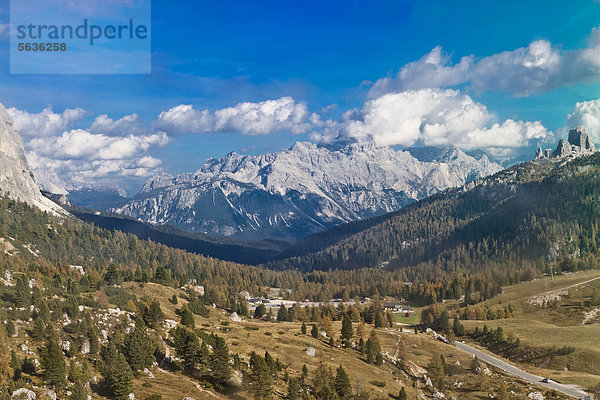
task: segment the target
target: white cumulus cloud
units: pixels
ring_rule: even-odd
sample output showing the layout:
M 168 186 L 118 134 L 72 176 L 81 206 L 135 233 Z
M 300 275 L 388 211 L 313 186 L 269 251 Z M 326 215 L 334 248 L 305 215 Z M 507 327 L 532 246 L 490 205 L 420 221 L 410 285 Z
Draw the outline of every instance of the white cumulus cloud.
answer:
M 360 140 L 369 139 L 381 145 L 422 146 L 433 146 L 454 145 L 465 149 L 482 148 L 490 149 L 523 147 L 529 145 L 531 140 L 547 138 L 552 135 L 539 121 L 531 122 L 517 121 L 509 119 L 501 122 L 495 120 L 494 115 L 482 104 L 475 101 L 469 96 L 456 90 L 446 89 L 422 89 L 389 94 L 366 102 L 361 109 L 348 113 L 339 121 L 323 121 L 321 131 L 327 133 L 321 137 L 326 140 L 332 136 L 347 137 Z
M 297 102 L 291 97 L 283 97 L 259 102 L 244 102 L 236 105 L 211 112 L 207 110 L 195 110 L 192 105 L 179 105 L 168 110 L 161 112 L 154 126 L 171 134 L 177 135 L 186 133 L 197 134 L 212 132 L 236 132 L 247 135 L 256 135 L 269 134 L 281 131 L 290 131 L 294 133 L 302 133 L 310 130 L 310 124 L 306 121 L 309 115 L 306 104 Z
M 566 126 L 567 130 L 573 128 L 584 126 L 590 134 L 595 143 L 600 143 L 600 99 L 594 100 L 576 103 L 576 104 L 572 111 L 568 116 Z M 566 135 L 566 131 L 561 133 L 564 133 L 562 134 Z
M 554 89 L 564 85 L 571 85 L 581 82 L 600 80 L 600 30 L 596 28 L 591 31 L 586 48 L 571 50 L 562 50 L 561 46 L 553 44 L 546 40 L 537 40 L 524 47 L 502 52 L 478 59 L 471 55 L 463 57 L 458 63 L 453 64 L 450 56 L 444 53 L 439 45 L 419 60 L 405 65 L 396 74 L 376 80 L 369 91 L 370 97 L 377 97 L 383 94 L 413 89 L 444 87 L 454 87 L 458 85 L 469 85 L 475 92 L 482 92 L 496 90 L 509 92 L 517 96 L 526 96 Z
M 101 134 L 94 134 L 86 130 L 78 129 L 64 132 L 61 136 L 43 137 L 34 139 L 28 142 L 28 149 L 39 155 L 56 159 L 114 160 L 128 159 L 146 151 L 153 146 L 164 146 L 170 141 L 165 132 L 160 132 L 150 135 L 129 135 L 125 137 L 113 137 Z
M 90 132 L 111 136 L 136 135 L 142 134 L 144 132 L 144 128 L 139 119 L 136 113 L 128 115 L 116 120 L 112 119 L 106 114 L 104 114 L 97 116 L 89 129 Z
M 49 136 L 58 134 L 64 131 L 73 123 L 89 115 L 89 112 L 81 108 L 67 109 L 61 114 L 53 112 L 52 107 L 48 106 L 38 113 L 31 113 L 11 107 L 7 110 L 14 120 L 16 129 L 20 135 L 26 138 L 31 137 Z

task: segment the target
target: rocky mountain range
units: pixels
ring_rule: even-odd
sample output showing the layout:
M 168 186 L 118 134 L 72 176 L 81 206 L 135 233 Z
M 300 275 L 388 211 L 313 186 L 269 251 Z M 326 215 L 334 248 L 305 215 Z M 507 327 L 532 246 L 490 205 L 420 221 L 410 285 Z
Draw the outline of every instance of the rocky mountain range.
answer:
M 42 195 L 38 186 L 34 180 L 33 175 L 27 162 L 25 157 L 23 141 L 16 131 L 14 125 L 14 121 L 2 104 L 0 104 L 0 196 L 6 197 L 28 203 L 30 205 L 35 206 L 44 211 L 56 213 L 64 213 L 64 210 L 56 204 Z
M 396 210 L 417 200 L 450 187 L 460 186 L 469 181 L 492 174 L 502 169 L 500 165 L 492 162 L 484 155 L 475 158 L 454 147 L 411 149 L 412 152 L 377 146 L 371 142 L 343 144 L 329 146 L 298 142 L 288 150 L 257 156 L 253 156 L 231 153 L 220 159 L 209 159 L 198 171 L 174 176 L 164 173 L 147 181 L 136 196 L 125 204 L 110 210 L 155 224 L 169 224 L 188 231 L 230 236 L 242 239 L 274 239 L 294 242 L 308 235 L 342 223 L 372 217 Z

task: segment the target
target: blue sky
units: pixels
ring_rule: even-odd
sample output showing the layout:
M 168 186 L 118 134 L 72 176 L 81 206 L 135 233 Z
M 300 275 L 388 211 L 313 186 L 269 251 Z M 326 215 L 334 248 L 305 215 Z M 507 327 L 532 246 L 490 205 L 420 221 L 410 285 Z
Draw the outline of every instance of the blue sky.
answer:
M 106 174 L 96 171 L 79 179 L 113 179 L 131 191 L 149 175 L 161 169 L 173 173 L 197 170 L 207 157 L 220 157 L 231 151 L 255 154 L 284 149 L 298 140 L 329 140 L 337 134 L 402 146 L 451 143 L 459 132 L 446 120 L 429 122 L 449 126 L 441 132 L 414 132 L 402 138 L 403 132 L 390 132 L 389 124 L 402 125 L 398 119 L 385 123 L 373 122 L 382 107 L 400 107 L 419 101 L 430 102 L 441 95 L 445 100 L 424 111 L 415 111 L 425 121 L 434 113 L 471 101 L 478 107 L 477 114 L 465 114 L 475 141 L 461 147 L 482 148 L 506 157 L 545 141 L 553 143 L 565 125 L 576 104 L 600 99 L 596 61 L 587 54 L 570 55 L 571 51 L 596 48 L 589 38 L 600 23 L 599 2 L 531 1 L 314 1 L 292 2 L 264 1 L 156 1 L 152 1 L 152 75 L 9 75 L 9 37 L 0 30 L 0 102 L 18 114 L 29 153 L 40 157 L 32 162 L 41 168 L 54 168 L 62 179 L 80 169 L 96 169 L 107 159 L 96 155 L 104 145 L 121 146 L 118 137 L 141 136 L 140 152 L 123 151 L 123 158 L 148 158 L 123 176 L 108 167 Z M 297 121 L 240 133 L 243 121 L 228 117 L 220 129 L 218 120 L 185 132 L 185 124 L 196 122 L 203 109 L 210 113 L 245 102 L 256 103 L 290 97 L 307 110 L 294 108 Z M 511 53 L 504 59 L 497 55 L 526 47 L 540 40 L 540 57 L 556 57 L 556 67 L 543 65 L 539 71 L 517 69 L 506 84 L 501 84 L 503 67 L 521 62 L 520 55 Z M 419 64 L 402 79 L 396 79 L 397 72 L 407 64 L 416 62 L 440 45 L 441 66 L 454 67 L 464 57 L 473 55 L 466 72 L 448 71 L 423 72 Z M 42 146 L 58 148 L 77 136 L 62 134 L 77 129 L 88 133 L 97 148 L 63 154 L 57 160 L 43 153 Z M 93 131 L 90 127 L 97 117 L 105 113 L 113 121 L 135 113 L 139 116 L 133 130 Z M 35 131 L 45 121 L 39 113 L 49 105 L 57 116 L 69 108 L 86 110 L 42 134 Z M 493 123 L 509 130 L 506 119 L 523 123 L 509 132 L 519 135 L 527 130 L 528 139 L 494 146 Z M 196 112 L 179 121 L 158 121 L 160 114 L 181 105 L 191 105 Z M 433 72 L 439 79 L 439 88 L 410 83 Z M 9 24 L 9 0 L 0 0 L 0 24 Z M 419 93 L 378 101 L 383 96 L 424 90 L 439 90 L 439 94 Z M 592 104 L 571 119 L 589 121 L 595 109 Z M 571 65 L 572 58 L 590 63 L 580 71 Z M 343 116 L 346 111 L 357 109 L 359 117 Z M 380 82 L 378 90 L 373 83 L 389 75 L 390 83 Z M 312 114 L 320 120 L 306 127 Z M 545 130 L 525 123 L 539 121 Z M 415 117 L 401 112 L 398 118 Z M 518 77 L 531 73 L 527 80 Z

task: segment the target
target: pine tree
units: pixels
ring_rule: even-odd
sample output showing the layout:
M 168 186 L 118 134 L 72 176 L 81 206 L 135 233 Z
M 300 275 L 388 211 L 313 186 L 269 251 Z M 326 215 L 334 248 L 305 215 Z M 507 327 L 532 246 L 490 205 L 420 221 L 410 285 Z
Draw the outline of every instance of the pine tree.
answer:
M 155 328 L 166 318 L 160 306 L 159 301 L 155 299 L 145 311 L 143 315 L 144 321 L 148 327 Z
M 229 353 L 227 345 L 224 339 L 218 336 L 214 336 L 214 340 L 213 352 L 210 357 L 210 366 L 211 376 L 218 385 L 223 387 L 226 386 L 231 376 L 232 371 L 229 362 Z
M 267 350 L 265 353 L 264 360 L 271 373 L 274 374 L 276 373 L 278 368 L 277 363 L 273 358 Z
M 38 316 L 37 318 L 41 318 L 44 322 L 48 323 L 50 320 L 50 311 L 45 300 L 42 300 L 38 303 L 40 303 L 39 307 Z
M 73 386 L 71 390 L 72 394 L 69 398 L 71 400 L 87 400 L 88 392 L 86 387 L 82 381 L 81 380 L 77 380 Z
M 463 325 L 460 322 L 458 318 L 455 318 L 453 322 L 453 330 L 454 334 L 458 337 L 462 336 L 465 334 L 465 330 Z
M 352 321 L 349 315 L 348 314 L 344 314 L 342 321 L 341 336 L 341 338 L 347 342 L 353 337 L 353 332 Z
M 9 358 L 7 357 L 9 353 L 8 337 L 4 328 L 0 323 L 0 354 L 4 355 L 0 359 L 0 385 L 2 385 L 6 379 L 10 374 L 10 370 L 11 368 Z M 15 353 L 13 351 L 11 355 Z
M 381 353 L 381 346 L 379 340 L 375 331 L 373 330 L 365 346 L 366 347 L 367 363 L 373 363 L 377 360 L 377 355 Z
M 133 373 L 123 354 L 117 353 L 116 357 L 107 365 L 105 379 L 105 384 L 116 400 L 125 400 L 132 391 L 133 389 Z
M 447 311 L 443 310 L 435 321 L 436 329 L 442 332 L 448 332 L 449 328 L 449 316 Z
M 374 324 L 375 328 L 382 328 L 383 326 L 383 317 L 381 312 L 377 312 L 375 315 L 375 320 Z
M 11 337 L 15 336 L 16 332 L 16 328 L 13 321 L 10 319 L 8 319 L 5 325 L 6 333 L 9 337 Z
M 42 340 L 44 338 L 46 330 L 46 325 L 42 318 L 38 315 L 38 318 L 34 321 L 34 325 L 32 330 L 30 334 L 31 338 L 38 341 Z
M 124 355 L 132 370 L 135 373 L 151 366 L 153 361 L 153 356 L 154 350 L 149 336 L 146 331 L 146 327 L 141 317 L 138 317 L 135 322 L 135 326 L 125 338 L 124 342 L 123 351 Z
M 181 310 L 179 310 L 179 314 L 181 319 L 181 324 L 192 329 L 195 329 L 195 322 L 193 313 L 186 307 Z
M 445 385 L 445 370 L 444 366 L 445 362 L 443 355 L 437 356 L 434 355 L 431 360 L 427 368 L 428 373 L 434 385 L 439 389 L 443 389 Z
M 271 372 L 264 358 L 254 352 L 252 352 L 250 356 L 250 373 L 249 377 L 251 385 L 251 390 L 255 399 L 267 399 L 271 397 L 273 391 L 272 384 Z
M 388 323 L 388 324 L 390 328 L 394 326 L 394 321 L 392 313 L 388 312 L 387 311 L 386 315 Z
M 196 368 L 196 366 L 200 361 L 201 354 L 200 349 L 201 351 L 199 340 L 196 334 L 192 331 L 182 326 L 178 326 L 173 333 L 173 338 L 177 355 L 183 359 L 186 371 L 191 372 Z
M 277 316 L 277 320 L 278 322 L 287 321 L 288 317 L 288 311 L 284 305 L 282 303 L 280 307 L 278 310 Z
M 65 384 L 65 380 L 67 373 L 67 368 L 63 352 L 55 338 L 51 337 L 47 341 L 41 352 L 41 363 L 44 379 L 48 384 L 53 386 L 56 388 L 62 388 Z
M 333 386 L 333 379 L 332 375 L 331 370 L 325 367 L 321 361 L 318 368 L 315 371 L 315 377 L 313 383 L 314 393 L 316 398 L 320 400 L 337 400 L 337 394 Z
M 307 328 L 305 323 L 303 322 L 301 326 L 301 334 L 306 335 L 307 331 Z
M 405 387 L 402 387 L 397 398 L 399 400 L 407 400 L 407 393 Z
M 316 324 L 313 324 L 312 326 L 311 333 L 312 337 L 316 339 L 319 337 L 319 332 L 318 328 Z
M 298 380 L 295 378 L 290 378 L 288 382 L 288 400 L 298 400 L 299 398 L 299 389 Z
M 31 294 L 30 289 L 28 283 L 28 279 L 24 276 L 20 276 L 17 280 L 15 287 L 15 303 L 16 307 L 21 308 L 27 308 L 31 303 Z
M 262 317 L 262 316 L 266 314 L 266 308 L 264 304 L 259 304 L 256 308 L 254 314 L 254 318 L 258 319 Z
M 334 381 L 334 387 L 338 397 L 342 400 L 350 399 L 352 395 L 352 391 L 348 375 L 341 365 L 336 369 L 336 375 Z

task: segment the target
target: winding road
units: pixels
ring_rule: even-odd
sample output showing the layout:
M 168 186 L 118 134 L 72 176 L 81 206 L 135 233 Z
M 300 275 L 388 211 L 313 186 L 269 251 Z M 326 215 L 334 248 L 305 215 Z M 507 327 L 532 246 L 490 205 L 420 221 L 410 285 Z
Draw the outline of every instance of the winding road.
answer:
M 534 375 L 515 367 L 499 358 L 490 355 L 480 350 L 459 342 L 455 342 L 456 348 L 462 351 L 477 357 L 482 361 L 488 364 L 492 365 L 509 374 L 530 382 L 536 385 L 545 387 L 549 389 L 553 389 L 566 395 L 579 399 L 592 399 L 591 395 L 585 392 L 579 388 L 573 385 L 565 385 L 553 381 L 545 382 L 541 381 L 545 378 Z

